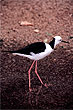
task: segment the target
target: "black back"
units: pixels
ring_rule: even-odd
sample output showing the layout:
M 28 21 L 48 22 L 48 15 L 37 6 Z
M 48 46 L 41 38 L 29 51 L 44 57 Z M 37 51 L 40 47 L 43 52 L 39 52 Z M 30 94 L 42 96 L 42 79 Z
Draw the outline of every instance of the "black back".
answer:
M 14 51 L 11 51 L 11 53 L 18 53 L 23 54 L 30 55 L 30 52 L 36 53 L 34 54 L 40 53 L 45 51 L 46 47 L 44 42 L 36 42 L 34 43 L 33 43 L 29 45 L 24 48 Z
M 55 38 L 53 38 L 53 40 L 48 44 L 50 45 L 53 50 L 54 48 L 55 42 Z

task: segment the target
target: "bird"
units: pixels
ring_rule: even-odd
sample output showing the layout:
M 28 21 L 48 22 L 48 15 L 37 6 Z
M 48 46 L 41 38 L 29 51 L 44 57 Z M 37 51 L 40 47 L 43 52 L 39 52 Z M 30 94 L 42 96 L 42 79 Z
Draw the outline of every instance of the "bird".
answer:
M 42 85 L 44 85 L 46 88 L 47 86 L 46 82 L 45 84 L 44 84 L 37 71 L 37 61 L 42 59 L 47 56 L 52 52 L 53 52 L 56 46 L 61 42 L 68 43 L 66 41 L 62 40 L 63 39 L 59 36 L 57 36 L 53 37 L 53 38 L 49 43 L 45 42 L 41 41 L 43 42 L 35 42 L 28 45 L 23 48 L 19 49 L 20 50 L 8 51 L 4 51 L 7 52 L 14 54 L 12 55 L 17 55 L 29 58 L 29 59 L 33 60 L 33 62 L 30 67 L 28 71 L 29 81 L 29 91 L 32 91 L 31 86 L 30 74 L 31 70 L 32 69 L 34 64 L 35 64 L 35 73 L 37 76 Z

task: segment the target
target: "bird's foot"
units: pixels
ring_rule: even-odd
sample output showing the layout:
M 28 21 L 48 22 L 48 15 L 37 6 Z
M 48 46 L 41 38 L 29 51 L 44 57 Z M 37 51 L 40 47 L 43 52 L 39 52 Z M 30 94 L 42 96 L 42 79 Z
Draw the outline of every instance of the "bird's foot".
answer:
M 50 85 L 51 86 L 53 85 L 49 83 L 50 84 L 46 84 L 46 82 L 44 85 L 47 89 Z
M 32 90 L 33 89 L 29 88 L 29 92 L 32 92 Z
M 48 88 L 48 86 L 45 82 L 44 86 L 47 88 Z

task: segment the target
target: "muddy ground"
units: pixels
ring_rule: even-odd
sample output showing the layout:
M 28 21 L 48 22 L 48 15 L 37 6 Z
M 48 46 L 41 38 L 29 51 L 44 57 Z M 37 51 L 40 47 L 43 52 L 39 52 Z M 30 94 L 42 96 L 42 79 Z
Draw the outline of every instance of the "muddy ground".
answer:
M 50 42 L 53 36 L 60 35 L 64 40 L 69 41 L 69 44 L 67 44 L 61 43 L 55 50 L 55 51 L 45 58 L 39 61 L 38 62 L 38 72 L 44 83 L 50 83 L 51 85 L 47 88 L 41 85 L 37 77 L 34 72 L 34 68 L 32 69 L 31 76 L 31 81 L 32 91 L 30 94 L 28 87 L 28 70 L 32 62 L 30 59 L 21 57 L 19 56 L 13 56 L 12 54 L 6 53 L 1 52 L 1 109 L 46 109 L 44 110 L 53 109 L 73 109 L 73 78 L 72 80 L 73 74 L 73 23 L 73 0 L 2 0 L 0 1 L 1 5 L 1 14 L 0 12 L 1 20 L 1 35 L 0 44 L 1 50 L 15 50 L 23 47 L 33 42 L 41 41 L 46 38 L 48 38 Z M 33 26 L 21 26 L 20 23 L 22 21 L 27 21 L 33 23 Z M 39 33 L 35 33 L 33 29 L 39 29 Z

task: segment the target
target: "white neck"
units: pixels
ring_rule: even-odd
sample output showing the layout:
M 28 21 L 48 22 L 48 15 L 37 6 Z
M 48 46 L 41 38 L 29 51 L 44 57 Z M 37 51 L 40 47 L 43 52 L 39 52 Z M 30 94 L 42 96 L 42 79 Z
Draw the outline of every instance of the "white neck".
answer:
M 59 43 L 56 39 L 55 42 L 54 47 L 55 49 L 56 45 L 60 44 Z

